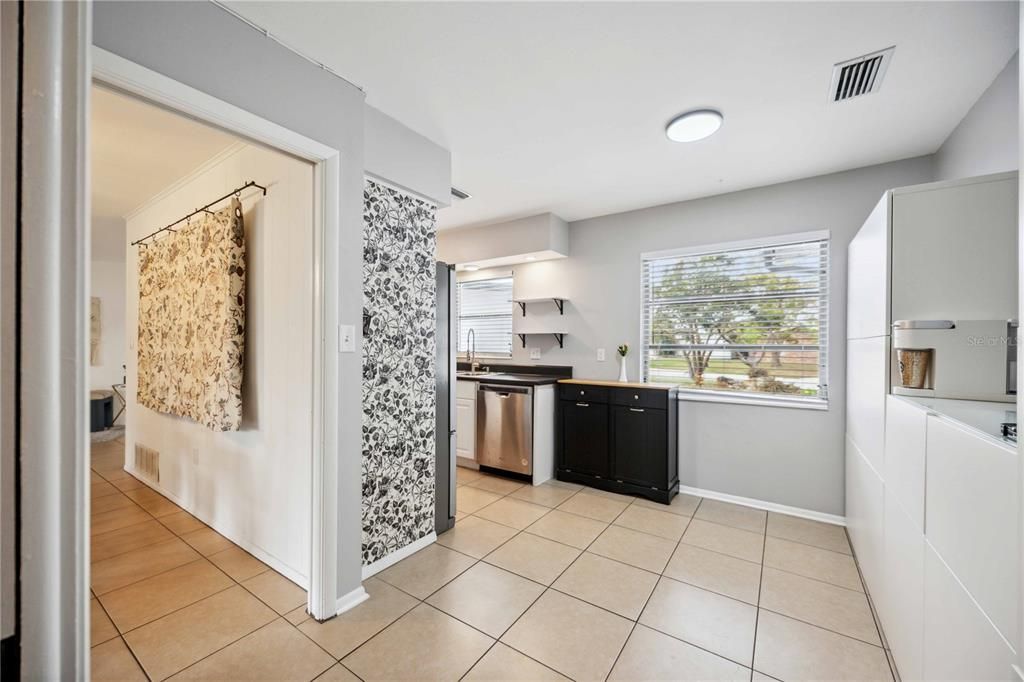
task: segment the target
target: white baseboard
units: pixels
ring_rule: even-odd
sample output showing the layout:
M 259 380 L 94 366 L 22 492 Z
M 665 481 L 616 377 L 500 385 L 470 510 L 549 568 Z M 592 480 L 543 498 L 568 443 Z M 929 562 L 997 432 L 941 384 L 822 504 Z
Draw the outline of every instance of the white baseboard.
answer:
M 368 578 L 426 547 L 435 542 L 437 538 L 435 531 L 431 531 L 428 535 L 370 564 L 363 566 L 362 571 L 362 579 L 365 580 Z
M 353 608 L 369 598 L 369 595 L 361 585 L 338 599 L 335 612 L 335 615 L 339 615 Z
M 182 501 L 181 498 L 151 480 L 141 473 L 126 465 L 123 469 L 152 489 L 164 496 L 245 551 L 251 554 L 274 570 L 298 585 L 308 592 L 309 588 L 309 580 L 308 575 L 303 575 L 264 550 L 250 542 L 232 529 L 227 528 L 220 524 L 213 524 L 209 519 L 197 513 Z
M 754 499 L 703 489 L 680 485 L 680 492 L 716 500 L 808 519 L 841 526 L 847 525 L 845 517 Z

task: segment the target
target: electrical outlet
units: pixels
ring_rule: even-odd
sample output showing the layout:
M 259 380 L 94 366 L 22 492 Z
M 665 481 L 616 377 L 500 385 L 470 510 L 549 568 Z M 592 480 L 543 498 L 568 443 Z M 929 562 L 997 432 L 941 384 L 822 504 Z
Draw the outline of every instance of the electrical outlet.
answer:
M 597 361 L 601 362 L 606 361 L 606 352 L 604 348 L 597 348 Z
M 530 360 L 537 360 L 541 359 L 541 352 L 540 348 L 530 348 Z

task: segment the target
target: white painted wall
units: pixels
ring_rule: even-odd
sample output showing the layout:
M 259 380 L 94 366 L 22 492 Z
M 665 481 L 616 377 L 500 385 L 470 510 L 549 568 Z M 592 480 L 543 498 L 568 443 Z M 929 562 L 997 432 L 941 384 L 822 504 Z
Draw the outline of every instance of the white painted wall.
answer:
M 312 243 L 313 173 L 311 164 L 259 147 L 248 145 L 236 148 L 127 219 L 127 240 L 134 240 L 251 180 L 269 186 L 266 198 L 251 188 L 242 195 L 247 239 L 247 292 L 245 364 L 243 383 L 243 423 L 240 432 L 217 433 L 187 419 L 159 414 L 135 403 L 137 381 L 135 345 L 138 303 L 136 247 L 130 247 L 127 275 L 128 400 L 126 442 L 129 468 L 136 442 L 161 452 L 161 489 L 183 507 L 303 586 L 308 586 L 310 552 L 311 476 L 313 250 Z
M 886 189 L 930 181 L 932 170 L 931 157 L 919 158 L 722 195 L 570 223 L 570 258 L 514 266 L 514 297 L 531 298 L 561 293 L 569 298 L 562 318 L 553 305 L 535 304 L 528 307 L 531 328 L 566 329 L 565 349 L 559 349 L 553 337 L 529 337 L 526 350 L 515 338 L 512 362 L 529 363 L 529 347 L 541 348 L 541 363 L 573 365 L 575 377 L 616 379 L 615 347 L 624 341 L 634 349 L 627 360 L 630 378 L 638 377 L 640 333 L 640 256 L 643 252 L 823 229 L 830 230 L 832 238 L 830 358 L 830 408 L 824 411 L 680 401 L 680 478 L 685 485 L 826 513 L 844 515 L 845 327 L 847 246 Z M 606 348 L 607 362 L 596 361 L 596 349 Z
M 92 221 L 90 277 L 91 296 L 101 298 L 101 313 L 100 364 L 89 366 L 89 389 L 111 390 L 111 385 L 121 383 L 123 376 L 122 366 L 127 362 L 125 320 L 126 224 L 122 218 L 102 218 L 94 217 Z M 115 397 L 115 413 L 119 408 L 119 402 Z M 117 423 L 124 422 L 122 416 Z
M 966 115 L 935 154 L 935 180 L 950 180 L 1018 169 L 1019 109 L 1018 104 L 1019 54 L 1014 56 Z

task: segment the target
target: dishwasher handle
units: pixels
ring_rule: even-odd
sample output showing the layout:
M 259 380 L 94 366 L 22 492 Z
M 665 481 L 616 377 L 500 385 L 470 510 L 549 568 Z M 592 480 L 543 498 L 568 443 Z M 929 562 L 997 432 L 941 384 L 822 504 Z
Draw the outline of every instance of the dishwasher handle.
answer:
M 500 397 L 507 397 L 511 394 L 516 394 L 529 395 L 533 392 L 531 387 L 520 387 L 504 385 L 490 384 L 480 384 L 478 387 L 478 392 L 491 392 L 498 393 Z

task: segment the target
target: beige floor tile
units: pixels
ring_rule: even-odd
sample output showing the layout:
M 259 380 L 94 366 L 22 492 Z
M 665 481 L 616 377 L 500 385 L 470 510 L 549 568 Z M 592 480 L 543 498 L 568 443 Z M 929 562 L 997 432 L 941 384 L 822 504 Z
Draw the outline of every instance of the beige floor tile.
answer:
M 363 585 L 369 595 L 368 599 L 355 607 L 323 623 L 310 619 L 297 626 L 306 635 L 336 658 L 342 658 L 417 605 L 416 599 L 393 587 L 374 578 L 369 578 Z
M 470 469 L 466 467 L 458 466 L 456 470 L 457 486 L 461 486 L 466 484 L 483 476 L 483 474 L 477 470 Z
M 360 682 L 358 677 L 353 674 L 346 668 L 339 663 L 337 663 L 321 675 L 316 678 L 316 682 Z
M 394 586 L 420 599 L 425 599 L 474 564 L 476 560 L 466 555 L 436 544 L 431 544 L 378 574 L 377 578 Z
M 754 668 L 780 680 L 795 681 L 807 680 L 892 681 L 891 674 L 885 653 L 881 648 L 767 611 L 762 610 L 758 620 L 757 646 Z
M 668 505 L 643 498 L 638 497 L 633 505 L 655 509 L 685 516 L 693 516 L 696 509 L 702 498 L 684 493 L 679 493 L 673 497 L 671 501 Z
M 94 471 L 90 471 L 90 483 L 93 484 L 103 482 L 106 480 Z
M 311 680 L 334 665 L 334 659 L 283 619 L 278 619 L 205 658 L 175 676 L 174 680 L 205 680 L 218 681 L 235 679 L 264 680 Z
M 682 538 L 682 542 L 761 564 L 763 553 L 764 535 L 700 520 L 695 518 L 688 527 Z
M 773 611 L 876 645 L 882 644 L 865 594 L 794 574 L 766 567 L 763 576 L 760 604 L 761 608 Z
M 204 528 L 180 535 L 181 539 L 205 556 L 221 552 L 234 546 L 232 542 L 215 531 L 210 528 Z
M 97 535 L 91 536 L 91 559 L 92 563 L 105 560 L 123 553 L 162 542 L 174 539 L 174 535 L 158 522 L 147 515 L 149 520 Z
M 107 512 L 92 514 L 90 528 L 91 535 L 97 535 L 126 527 L 154 519 L 149 513 L 137 506 L 133 506 Z
M 498 641 L 461 681 L 463 682 L 569 682 L 566 677 Z
M 285 614 L 284 618 L 293 625 L 297 626 L 305 621 L 310 619 L 310 616 L 305 605 L 303 605 Z
M 155 517 L 160 517 L 165 516 L 183 511 L 179 506 L 154 490 L 146 487 L 125 491 L 124 494 L 131 498 L 141 507 Z
M 126 634 L 125 639 L 149 676 L 154 679 L 161 680 L 183 669 L 274 620 L 276 616 L 273 611 L 239 586 L 235 586 L 175 612 Z
M 110 495 L 119 494 L 119 490 L 108 482 L 103 481 L 96 483 L 91 483 L 91 498 L 94 500 L 101 497 Z
M 429 598 L 427 603 L 496 638 L 500 637 L 512 624 L 544 591 L 544 587 L 532 581 L 481 561 Z
M 667 634 L 749 667 L 752 660 L 757 609 L 750 605 L 689 585 L 662 577 L 641 616 L 639 622 Z
M 761 577 L 761 565 L 684 543 L 680 543 L 664 571 L 665 576 L 757 606 Z
M 501 641 L 540 662 L 575 680 L 603 680 L 611 669 L 633 626 L 631 621 L 574 598 L 549 589 L 512 627 L 503 637 Z
M 863 587 L 855 561 L 850 555 L 770 536 L 766 538 L 764 565 L 841 586 L 851 590 L 863 591 Z
M 134 477 L 122 468 L 105 472 L 101 476 L 101 478 L 112 483 Z
M 585 551 L 551 586 L 555 589 L 633 620 L 637 619 L 658 581 L 659 575 L 603 557 Z
M 516 534 L 517 530 L 474 516 L 470 516 L 461 521 L 456 523 L 455 527 L 439 536 L 437 543 L 476 558 L 482 558 Z
M 160 517 L 159 521 L 170 530 L 177 535 L 181 535 L 199 530 L 207 527 L 202 522 L 187 512 L 181 511 L 176 513 Z
M 201 559 L 99 596 L 100 600 L 121 633 L 127 632 L 183 607 L 201 600 L 234 585 L 233 581 L 207 561 Z
M 476 512 L 476 516 L 521 530 L 525 528 L 542 517 L 549 512 L 550 508 L 509 497 L 505 497 L 491 504 Z
M 128 473 L 127 477 L 119 478 L 113 479 L 115 478 L 108 479 L 112 484 L 122 492 L 126 492 L 140 489 L 146 487 L 144 483 Z
M 771 512 L 768 516 L 767 531 L 768 535 L 848 554 L 852 554 L 845 530 L 842 526 L 835 525 Z
M 466 485 L 458 488 L 456 492 L 456 500 L 457 510 L 469 514 L 475 513 L 486 506 L 500 499 L 502 495 Z
M 267 571 L 271 568 L 237 546 L 232 546 L 227 549 L 210 555 L 206 557 L 215 565 L 236 581 L 241 582 Z
M 93 598 L 90 601 L 90 643 L 92 647 L 107 641 L 120 635 L 112 622 L 97 599 Z
M 200 555 L 187 545 L 176 538 L 171 540 L 133 550 L 102 561 L 94 562 L 91 568 L 92 588 L 95 593 L 101 596 L 108 592 L 156 575 L 199 559 Z
M 343 664 L 364 680 L 455 680 L 464 675 L 493 644 L 493 639 L 426 604 L 420 604 L 344 659 Z
M 633 681 L 647 681 L 708 680 L 736 682 L 749 680 L 750 669 L 642 625 L 637 625 L 630 636 L 608 680 Z
M 90 510 L 91 514 L 98 514 L 132 507 L 136 506 L 132 500 L 119 492 L 114 494 L 91 499 Z
M 609 523 L 615 519 L 628 505 L 627 503 L 592 494 L 586 491 L 582 491 L 560 504 L 558 510 L 573 513 Z
M 119 637 L 96 646 L 91 649 L 91 679 L 97 682 L 146 682 L 147 678 L 124 642 Z
M 526 533 L 521 533 L 486 557 L 484 561 L 545 585 L 549 585 L 580 555 L 580 550 L 557 542 Z
M 114 472 L 123 470 L 125 463 L 124 447 L 111 443 L 106 444 L 93 444 L 91 448 L 90 467 L 102 476 L 109 472 Z
M 628 505 L 634 502 L 637 498 L 636 496 L 623 494 L 590 487 L 585 487 L 583 491 L 589 494 L 598 496 L 622 502 Z
M 716 500 L 704 499 L 695 513 L 695 518 L 759 533 L 765 533 L 767 518 L 767 511 Z
M 662 573 L 677 544 L 673 541 L 613 525 L 607 528 L 588 548 L 589 552 L 617 560 L 656 573 Z
M 691 519 L 684 516 L 633 505 L 625 510 L 615 519 L 614 524 L 634 530 L 647 533 L 675 541 L 679 540 Z
M 577 493 L 577 488 L 568 488 L 560 482 L 550 481 L 537 486 L 524 486 L 510 495 L 514 498 L 552 508 L 557 506 Z
M 605 522 L 555 509 L 528 527 L 527 532 L 536 535 L 581 549 L 585 548 L 595 540 L 609 525 Z
M 503 496 L 515 492 L 526 485 L 521 481 L 490 475 L 484 475 L 468 483 L 469 486 L 498 494 Z
M 271 570 L 262 573 L 241 583 L 248 590 L 278 613 L 283 615 L 307 602 L 307 594 L 305 590 L 275 571 Z

